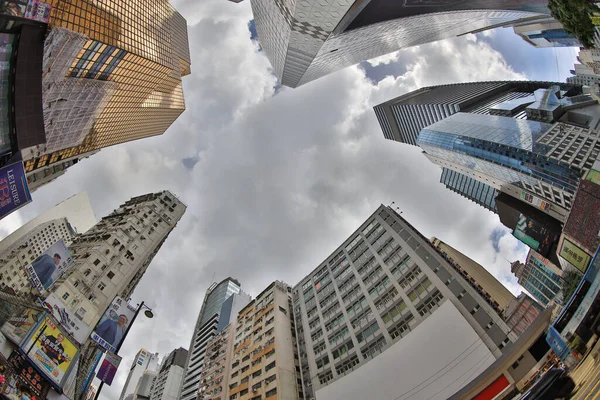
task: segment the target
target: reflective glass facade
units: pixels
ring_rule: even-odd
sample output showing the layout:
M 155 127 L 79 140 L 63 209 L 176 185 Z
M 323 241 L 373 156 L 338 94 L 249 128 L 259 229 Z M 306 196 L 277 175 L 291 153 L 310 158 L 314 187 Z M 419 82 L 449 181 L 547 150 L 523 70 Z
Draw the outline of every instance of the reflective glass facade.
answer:
M 546 305 L 555 298 L 562 288 L 561 277 L 542 263 L 538 258 L 534 257 L 530 251 L 525 264 L 518 262 L 513 263 L 511 267 L 512 271 L 518 279 L 520 285 L 530 292 L 541 304 Z
M 469 177 L 465 175 L 447 168 L 443 168 L 440 183 L 444 184 L 449 189 L 463 196 L 476 203 L 493 212 L 497 212 L 495 199 L 499 192 L 494 188 L 486 184 Z
M 108 146 L 164 133 L 167 129 L 185 109 L 181 78 L 190 73 L 190 60 L 186 21 L 166 0 L 99 0 L 95 1 L 79 0 L 49 0 L 52 7 L 50 22 L 51 29 L 64 28 L 84 35 L 88 38 L 69 60 L 65 78 L 88 82 L 99 81 L 112 83 L 115 88 L 106 104 L 102 103 L 101 111 L 88 131 L 81 135 L 82 141 L 60 149 L 39 147 L 39 152 L 25 163 L 27 172 L 44 167 L 59 161 Z M 69 55 L 60 54 L 63 58 Z

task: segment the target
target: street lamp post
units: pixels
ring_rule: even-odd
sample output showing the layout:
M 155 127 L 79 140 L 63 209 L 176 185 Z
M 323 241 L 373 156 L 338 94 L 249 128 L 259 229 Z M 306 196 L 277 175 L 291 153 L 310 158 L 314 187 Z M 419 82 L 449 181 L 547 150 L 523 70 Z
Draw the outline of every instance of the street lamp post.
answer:
M 115 354 L 117 354 L 125 340 L 127 336 L 129 331 L 133 325 L 138 315 L 143 308 L 145 308 L 144 315 L 148 318 L 153 318 L 154 316 L 151 308 L 146 305 L 143 300 L 139 305 L 133 317 L 131 322 L 128 326 L 122 339 L 115 349 Z M 102 380 L 95 395 L 94 400 L 98 400 L 100 392 L 103 386 L 104 382 Z

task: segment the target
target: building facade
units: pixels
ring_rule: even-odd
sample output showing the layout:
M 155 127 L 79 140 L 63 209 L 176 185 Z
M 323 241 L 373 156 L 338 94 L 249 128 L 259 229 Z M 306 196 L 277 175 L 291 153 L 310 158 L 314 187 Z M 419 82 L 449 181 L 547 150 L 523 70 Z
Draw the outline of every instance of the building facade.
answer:
M 478 289 L 483 292 L 483 296 L 488 299 L 500 310 L 506 310 L 515 299 L 513 294 L 481 265 L 477 263 L 467 256 L 434 236 L 431 240 L 432 245 L 448 258 L 447 259 L 458 268 L 462 276 Z
M 208 289 L 203 302 L 190 343 L 184 378 L 180 390 L 178 398 L 182 400 L 190 400 L 195 399 L 201 387 L 200 377 L 203 369 L 205 354 L 208 343 L 234 319 L 240 309 L 250 302 L 250 296 L 242 291 L 239 282 L 231 278 L 227 278 L 219 283 L 213 283 Z
M 498 190 L 493 187 L 461 173 L 444 167 L 441 174 L 440 183 L 444 184 L 446 188 L 497 214 L 497 210 L 495 200 L 499 193 Z
M 561 276 L 556 272 L 555 268 L 551 268 L 546 264 L 531 250 L 528 254 L 525 264 L 515 260 L 511 265 L 511 271 L 517 278 L 520 285 L 525 289 L 541 304 L 545 307 L 553 300 L 556 301 L 557 297 L 561 292 L 562 286 Z M 559 304 L 562 301 L 558 299 Z
M 565 31 L 561 23 L 551 18 L 546 20 L 529 23 L 516 24 L 512 30 L 526 42 L 532 46 L 537 48 L 558 47 L 581 47 L 581 45 L 575 36 Z
M 158 251 L 186 210 L 186 206 L 171 193 L 166 191 L 135 197 L 123 204 L 85 233 L 79 236 L 69 248 L 76 267 L 71 269 L 60 279 L 56 281 L 53 291 L 58 297 L 63 299 L 67 308 L 78 316 L 89 326 L 94 326 L 117 295 L 128 300 Z
M 119 397 L 119 400 L 124 400 L 128 395 L 133 395 L 140 379 L 145 371 L 156 371 L 158 368 L 159 357 L 158 353 L 152 353 L 147 350 L 142 348 L 138 352 L 132 363 L 124 386 Z
M 185 109 L 181 78 L 190 73 L 190 60 L 186 20 L 166 1 L 101 0 L 93 3 L 76 1 L 48 0 L 50 7 L 49 28 L 43 43 L 43 60 L 41 56 L 43 126 L 45 141 L 23 150 L 26 171 L 32 182 L 38 186 L 64 173 L 65 169 L 102 148 L 164 133 Z
M 227 396 L 231 400 L 240 399 L 267 400 L 303 398 L 298 355 L 296 347 L 295 329 L 290 286 L 280 281 L 274 281 L 238 314 L 233 342 L 233 349 L 229 371 Z
M 507 309 L 505 314 L 506 318 L 505 319 L 511 330 L 520 336 L 525 332 L 543 311 L 543 307 L 528 295 L 522 291 L 521 294 L 511 302 Z
M 174 350 L 163 360 L 157 375 L 152 386 L 150 400 L 176 400 L 179 393 L 179 389 L 182 383 L 188 351 L 182 348 L 179 348 Z
M 390 207 L 380 206 L 330 257 L 293 288 L 293 301 L 304 394 L 306 399 L 363 399 L 371 397 L 373 386 L 392 399 L 409 392 L 416 398 L 445 399 L 462 387 L 466 382 L 502 356 L 504 349 L 518 338 L 505 323 L 494 306 L 420 233 Z M 414 386 L 424 377 L 433 375 L 437 377 L 433 384 Z M 397 359 L 411 359 L 410 364 L 398 364 Z M 448 366 L 441 373 L 439 365 Z
M 233 352 L 233 334 L 235 330 L 236 319 L 233 319 L 231 323 L 228 325 L 212 339 L 208 343 L 206 349 L 204 366 L 200 376 L 200 382 L 202 382 L 197 395 L 197 400 L 228 400 L 227 394 L 231 359 Z
M 252 0 L 251 4 L 260 44 L 269 59 L 277 77 L 284 86 L 297 87 L 336 71 L 363 61 L 409 47 L 523 20 L 540 18 L 549 13 L 545 1 L 517 1 L 509 5 L 499 1 L 469 1 L 453 4 L 422 5 L 417 2 L 398 2 L 383 0 L 372 0 L 368 2 L 348 1 L 325 3 L 312 0 L 302 2 L 273 0 Z
M 62 240 L 68 245 L 74 239 L 76 234 L 66 218 L 52 220 L 41 224 L 23 236 L 0 254 L 0 287 L 12 288 L 16 292 L 24 292 L 29 293 L 31 289 L 30 280 L 26 272 L 27 265 L 31 263 L 41 255 L 50 247 L 55 243 Z

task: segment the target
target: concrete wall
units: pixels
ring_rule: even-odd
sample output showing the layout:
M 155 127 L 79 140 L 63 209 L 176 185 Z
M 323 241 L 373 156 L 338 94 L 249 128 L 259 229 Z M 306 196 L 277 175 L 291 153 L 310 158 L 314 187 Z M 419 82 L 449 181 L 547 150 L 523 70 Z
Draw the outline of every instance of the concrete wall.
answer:
M 378 400 L 391 400 L 418 399 L 441 400 L 446 399 L 479 374 L 495 361 L 494 356 L 454 305 L 447 300 L 432 314 L 401 340 L 397 342 L 380 355 L 372 359 L 358 369 L 316 392 L 316 400 L 358 400 L 371 399 L 376 390 Z

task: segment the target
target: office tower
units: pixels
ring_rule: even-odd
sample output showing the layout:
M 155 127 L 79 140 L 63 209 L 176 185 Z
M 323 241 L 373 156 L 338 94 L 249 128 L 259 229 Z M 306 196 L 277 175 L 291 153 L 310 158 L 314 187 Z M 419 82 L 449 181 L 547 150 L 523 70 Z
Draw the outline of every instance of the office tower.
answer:
M 511 271 L 517 278 L 520 285 L 525 289 L 541 304 L 545 307 L 549 304 L 551 300 L 555 300 L 560 292 L 562 287 L 561 276 L 557 273 L 555 269 L 546 264 L 536 255 L 531 250 L 528 254 L 525 264 L 518 261 L 511 263 Z M 557 302 L 562 303 L 561 298 Z
M 93 327 L 117 295 L 129 299 L 152 260 L 186 210 L 186 206 L 168 191 L 136 196 L 123 204 L 82 235 L 79 235 L 69 248 L 76 267 L 71 269 L 56 282 L 53 290 L 57 297 L 64 299 L 67 308 L 78 316 L 89 326 Z
M 206 347 L 211 339 L 224 329 L 236 316 L 238 311 L 251 301 L 251 297 L 240 289 L 240 283 L 231 278 L 227 278 L 219 283 L 213 283 L 207 291 L 197 320 L 190 344 L 184 379 L 177 399 L 184 400 L 195 399 L 200 387 L 200 378 L 203 368 Z
M 514 32 L 522 38 L 526 42 L 532 46 L 537 48 L 558 47 L 581 47 L 577 38 L 573 35 L 565 31 L 561 23 L 549 17 L 548 19 L 531 22 L 516 24 L 513 27 Z
M 124 400 L 129 395 L 133 394 L 136 390 L 138 384 L 145 371 L 155 371 L 158 369 L 159 355 L 158 353 L 152 353 L 143 348 L 138 351 L 131 365 L 130 370 L 123 388 L 120 395 L 119 400 Z
M 52 9 L 49 19 L 49 29 L 39 48 L 40 62 L 38 76 L 43 90 L 40 108 L 43 112 L 42 129 L 45 133 L 45 142 L 32 145 L 23 151 L 26 171 L 32 182 L 50 181 L 76 162 L 103 148 L 130 141 L 163 134 L 185 109 L 181 77 L 190 74 L 190 60 L 186 21 L 166 0 L 146 1 L 122 0 L 100 0 L 92 3 L 70 0 L 47 0 Z
M 492 212 L 497 213 L 497 209 L 495 200 L 499 193 L 498 190 L 480 181 L 448 168 L 442 168 L 442 172 L 440 182 L 446 186 L 446 188 L 470 200 Z
M 277 77 L 284 86 L 296 87 L 357 63 L 402 49 L 522 20 L 537 19 L 549 13 L 544 0 L 516 1 L 509 5 L 500 1 L 481 1 L 473 0 L 464 2 L 442 3 L 424 5 L 418 1 L 393 2 L 388 0 L 322 2 L 311 0 L 300 2 L 284 2 L 277 0 L 252 0 L 251 4 L 260 44 L 269 59 Z
M 9 235 L 0 241 L 0 253 L 4 253 L 9 247 L 13 246 L 18 242 L 26 235 L 40 225 L 47 222 L 63 218 L 67 218 L 72 228 L 78 233 L 82 233 L 88 230 L 97 222 L 87 192 L 81 192 L 62 201 L 26 223 Z
M 63 240 L 68 244 L 72 241 L 76 234 L 66 218 L 62 218 L 46 222 L 41 224 L 23 236 L 7 249 L 0 253 L 0 287 L 9 287 L 18 292 L 25 292 L 29 293 L 31 288 L 30 280 L 26 272 L 26 267 L 40 256 L 50 247 L 59 240 Z
M 153 386 L 157 376 L 157 372 L 155 371 L 146 370 L 139 379 L 136 387 L 134 393 L 133 391 L 132 400 L 146 400 L 150 399 L 152 387 Z
M 515 300 L 515 296 L 501 283 L 481 265 L 477 263 L 467 256 L 439 239 L 433 237 L 430 241 L 434 247 L 447 257 L 447 261 L 454 265 L 465 279 L 482 291 L 483 296 L 491 301 L 499 310 L 506 310 L 510 303 Z
M 576 85 L 589 86 L 595 90 L 600 83 L 600 75 L 592 68 L 587 65 L 581 64 L 575 64 L 574 69 L 570 72 L 575 76 L 571 76 L 567 78 L 567 82 Z
M 434 399 L 446 399 L 499 358 L 517 339 L 495 309 L 465 277 L 454 268 L 430 242 L 390 207 L 380 206 L 357 230 L 318 267 L 293 288 L 293 301 L 304 394 L 306 399 L 364 399 L 373 397 L 373 387 L 390 398 L 407 397 Z
M 188 351 L 182 348 L 179 348 L 172 351 L 162 362 L 160 369 L 152 387 L 150 400 L 177 400 L 177 398 L 183 378 Z
M 229 399 L 227 394 L 230 371 L 231 359 L 233 352 L 233 344 L 236 322 L 234 317 L 230 324 L 226 326 L 223 330 L 207 343 L 205 355 L 205 363 L 200 376 L 201 383 L 197 396 L 197 400 L 225 400 Z
M 291 287 L 281 281 L 275 281 L 256 297 L 257 298 L 238 313 L 235 329 L 235 336 L 227 385 L 228 389 L 226 398 L 294 399 L 303 398 L 300 376 L 298 355 L 296 347 L 295 328 L 291 300 Z
M 521 291 L 521 294 L 516 298 L 512 300 L 505 313 L 506 317 L 505 320 L 510 329 L 519 336 L 521 336 L 538 316 L 538 315 L 542 313 L 543 309 L 538 303 L 525 293 Z

